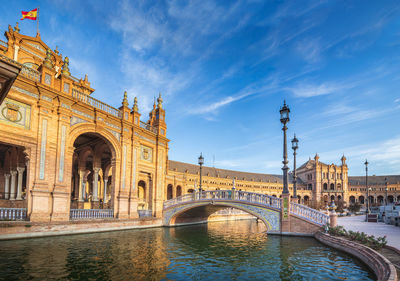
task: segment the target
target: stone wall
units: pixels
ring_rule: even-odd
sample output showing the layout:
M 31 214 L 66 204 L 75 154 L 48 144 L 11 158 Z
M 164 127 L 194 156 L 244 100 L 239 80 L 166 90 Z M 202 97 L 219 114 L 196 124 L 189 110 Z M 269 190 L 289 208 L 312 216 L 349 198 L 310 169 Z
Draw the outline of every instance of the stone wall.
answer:
M 348 253 L 364 262 L 375 274 L 378 280 L 394 281 L 398 280 L 397 275 L 395 267 L 386 258 L 370 248 L 360 244 L 339 237 L 335 237 L 321 232 L 317 232 L 314 237 L 322 243 L 339 250 Z

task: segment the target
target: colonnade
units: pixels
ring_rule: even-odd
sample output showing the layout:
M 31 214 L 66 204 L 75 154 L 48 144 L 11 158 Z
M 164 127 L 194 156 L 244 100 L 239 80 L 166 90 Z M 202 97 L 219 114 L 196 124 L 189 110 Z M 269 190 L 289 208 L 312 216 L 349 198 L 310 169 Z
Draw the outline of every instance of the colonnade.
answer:
M 26 168 L 22 167 L 18 167 L 14 170 L 10 171 L 10 173 L 5 173 L 4 176 L 5 181 L 4 184 L 4 199 L 11 200 L 23 200 L 22 196 L 23 174 Z

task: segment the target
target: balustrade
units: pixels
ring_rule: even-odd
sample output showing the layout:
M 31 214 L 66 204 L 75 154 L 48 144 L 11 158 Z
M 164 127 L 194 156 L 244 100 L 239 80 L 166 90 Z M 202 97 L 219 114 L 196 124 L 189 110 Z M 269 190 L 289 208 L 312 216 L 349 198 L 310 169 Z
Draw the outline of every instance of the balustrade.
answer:
M 93 107 L 108 113 L 118 118 L 122 118 L 122 114 L 121 111 L 94 98 L 75 89 L 72 89 L 72 97 L 78 100 L 79 101 L 89 105 Z
M 157 134 L 157 129 L 150 125 L 142 121 L 140 121 L 140 127 L 150 131 L 156 134 Z
M 0 58 L 5 61 L 11 64 L 21 67 L 20 75 L 21 73 L 21 75 L 26 77 L 37 82 L 39 82 L 40 78 L 40 75 L 38 71 L 24 65 L 16 61 L 1 54 L 0 53 Z
M 19 220 L 26 220 L 27 218 L 27 209 L 25 208 L 0 208 L 0 220 L 14 221 Z
M 180 203 L 188 202 L 192 201 L 213 200 L 228 200 L 243 201 L 247 202 L 260 204 L 279 209 L 281 208 L 281 199 L 272 196 L 243 191 L 229 190 L 216 190 L 212 191 L 205 191 L 188 194 L 169 200 L 164 203 L 164 209 Z
M 329 216 L 319 211 L 303 205 L 291 202 L 290 207 L 290 211 L 291 213 L 301 217 L 318 224 L 321 225 L 326 225 L 329 221 Z
M 71 209 L 70 212 L 70 218 L 74 220 L 96 219 L 101 219 L 112 218 L 114 217 L 114 213 L 113 209 Z
M 8 44 L 5 42 L 1 40 L 0 41 L 0 45 L 5 47 L 8 48 Z

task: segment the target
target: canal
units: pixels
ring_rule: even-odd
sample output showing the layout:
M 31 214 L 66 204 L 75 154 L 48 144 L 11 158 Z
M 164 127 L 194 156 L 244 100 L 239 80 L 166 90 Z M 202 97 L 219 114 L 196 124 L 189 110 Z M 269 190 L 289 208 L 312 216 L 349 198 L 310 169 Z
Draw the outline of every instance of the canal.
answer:
M 0 280 L 177 280 L 374 280 L 374 275 L 366 266 L 351 256 L 322 245 L 313 238 L 285 237 L 265 234 L 265 226 L 253 220 L 218 222 L 174 228 L 158 228 L 80 235 L 8 241 L 0 242 Z

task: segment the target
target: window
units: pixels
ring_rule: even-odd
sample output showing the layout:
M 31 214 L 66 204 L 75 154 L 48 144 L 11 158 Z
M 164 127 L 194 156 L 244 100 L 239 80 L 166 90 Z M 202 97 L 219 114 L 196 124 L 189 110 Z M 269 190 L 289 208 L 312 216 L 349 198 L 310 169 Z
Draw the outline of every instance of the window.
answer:
M 64 87 L 63 90 L 65 93 L 69 93 L 70 88 L 70 84 L 68 83 L 64 83 Z
M 44 81 L 46 84 L 51 85 L 51 75 L 47 73 L 45 73 L 45 77 Z
M 138 117 L 135 117 L 135 124 L 138 124 Z

